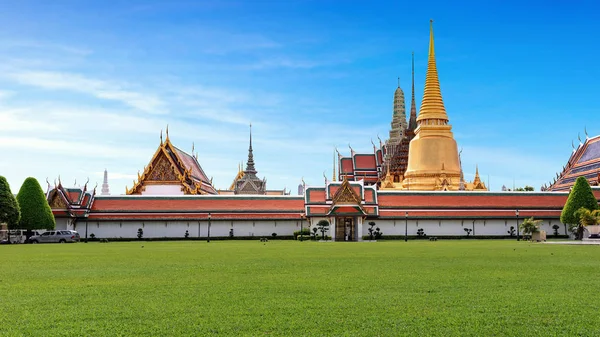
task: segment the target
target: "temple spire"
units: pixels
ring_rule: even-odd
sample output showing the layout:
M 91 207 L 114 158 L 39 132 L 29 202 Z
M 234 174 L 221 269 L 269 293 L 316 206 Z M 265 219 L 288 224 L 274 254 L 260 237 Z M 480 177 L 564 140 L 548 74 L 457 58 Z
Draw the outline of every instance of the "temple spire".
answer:
M 417 121 L 420 122 L 424 120 L 441 120 L 448 121 L 448 117 L 444 105 L 442 97 L 436 64 L 434 43 L 433 20 L 430 20 L 430 36 L 429 47 L 428 66 L 427 70 L 424 94 L 419 114 Z
M 107 172 L 107 169 L 105 169 L 104 172 L 103 182 L 101 190 L 101 195 L 110 195 L 109 188 Z
M 255 168 L 255 164 L 253 158 L 252 140 L 251 123 L 250 124 L 250 131 L 249 142 L 248 159 L 245 173 L 256 174 L 257 172 Z
M 417 125 L 416 118 L 417 120 L 416 110 L 415 95 L 414 74 L 414 52 L 412 52 L 412 86 L 411 90 L 412 90 L 411 98 L 410 119 L 409 117 L 408 129 L 413 131 L 416 129 Z
M 335 159 L 336 155 L 336 151 L 334 148 L 333 157 L 333 170 L 332 181 L 335 182 L 336 180 L 336 164 Z

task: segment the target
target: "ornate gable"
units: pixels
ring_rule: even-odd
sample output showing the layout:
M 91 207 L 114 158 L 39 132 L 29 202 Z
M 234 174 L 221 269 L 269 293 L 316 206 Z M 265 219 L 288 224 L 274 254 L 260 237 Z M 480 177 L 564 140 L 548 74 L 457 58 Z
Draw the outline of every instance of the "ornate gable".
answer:
M 150 166 L 150 170 L 147 176 L 147 181 L 159 181 L 163 182 L 172 181 L 179 181 L 179 180 L 175 173 L 175 169 L 172 164 L 171 160 L 167 159 L 165 152 L 161 151 L 162 153 L 154 160 L 154 164 Z
M 214 194 L 216 192 L 212 186 L 212 182 L 204 181 L 205 177 L 203 172 L 197 163 L 195 158 L 174 147 L 169 140 L 167 132 L 167 138 L 163 143 L 161 135 L 161 144 L 150 161 L 150 163 L 144 170 L 142 174 L 138 173 L 138 178 L 131 189 L 126 189 L 126 194 L 141 194 L 145 190 L 145 186 L 150 184 L 171 185 L 180 185 L 184 194 Z M 191 166 L 191 161 L 196 166 Z M 180 157 L 185 154 L 185 158 Z M 195 173 L 199 177 L 194 177 Z
M 56 189 L 55 189 L 52 194 L 50 198 L 49 204 L 52 209 L 67 209 L 68 207 L 67 203 L 64 199 L 60 192 Z
M 344 177 L 343 183 L 335 194 L 332 199 L 333 205 L 342 204 L 346 204 L 361 205 L 361 199 L 358 194 L 354 191 L 350 185 L 349 181 Z

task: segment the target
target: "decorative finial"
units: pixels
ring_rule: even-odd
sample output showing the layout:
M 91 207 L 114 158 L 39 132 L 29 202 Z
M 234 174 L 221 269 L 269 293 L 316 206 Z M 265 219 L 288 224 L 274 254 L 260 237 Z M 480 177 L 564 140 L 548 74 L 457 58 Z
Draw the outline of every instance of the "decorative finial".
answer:
M 162 146 L 163 142 L 163 132 L 161 128 L 160 135 L 160 143 Z
M 59 186 L 62 186 L 62 184 L 61 180 L 60 175 L 58 176 Z
M 327 177 L 326 176 L 325 171 L 323 171 L 323 176 L 325 181 L 325 185 L 327 185 L 328 181 Z
M 168 142 L 169 138 L 169 128 L 167 123 L 166 130 L 166 139 Z
M 193 156 L 195 149 L 195 145 L 193 141 L 192 146 L 192 154 Z
M 383 143 L 380 137 L 379 138 L 379 134 L 377 134 L 377 138 L 378 138 L 380 144 L 380 148 L 384 147 L 383 146 Z
M 73 186 L 76 187 L 77 185 L 76 179 L 75 177 L 74 184 Z
M 46 177 L 46 181 L 48 186 L 48 192 L 50 190 L 51 186 L 50 182 L 48 181 L 48 177 Z
M 584 125 L 584 131 L 586 138 L 586 140 L 589 139 L 589 138 L 586 127 Z
M 575 150 L 574 142 L 572 139 L 572 149 Z
M 400 79 L 399 75 L 397 79 L 398 83 L 398 88 L 400 88 Z
M 578 139 L 580 142 L 581 143 L 582 142 L 580 137 L 580 133 L 578 133 Z
M 85 184 L 84 187 L 87 188 L 87 184 L 89 183 L 89 178 L 88 176 Z
M 303 177 L 302 176 L 301 181 L 304 188 L 306 185 L 306 184 Z

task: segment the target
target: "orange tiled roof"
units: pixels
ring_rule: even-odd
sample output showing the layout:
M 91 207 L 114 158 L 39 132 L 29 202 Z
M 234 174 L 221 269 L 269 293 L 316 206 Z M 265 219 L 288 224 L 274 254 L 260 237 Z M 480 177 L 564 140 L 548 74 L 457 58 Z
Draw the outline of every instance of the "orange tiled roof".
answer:
M 398 192 L 392 193 L 378 192 L 378 199 L 380 208 L 393 207 L 413 208 L 417 207 L 426 208 L 493 208 L 497 209 L 506 208 L 514 209 L 537 208 L 562 208 L 569 194 L 563 193 L 509 192 L 501 192 L 497 193 L 489 192 Z
M 212 196 L 202 195 L 193 197 L 185 196 L 170 197 L 160 196 L 121 196 L 117 197 L 109 196 L 97 196 L 91 210 L 92 213 L 107 212 L 199 212 L 251 212 L 255 211 L 270 212 L 302 212 L 304 208 L 304 202 L 302 197 L 277 196 L 261 197 L 246 197 Z

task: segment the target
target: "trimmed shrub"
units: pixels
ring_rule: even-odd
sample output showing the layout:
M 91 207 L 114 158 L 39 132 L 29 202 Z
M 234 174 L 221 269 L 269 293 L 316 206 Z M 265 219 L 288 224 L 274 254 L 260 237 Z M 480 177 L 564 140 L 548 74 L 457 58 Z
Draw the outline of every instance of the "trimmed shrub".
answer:
M 301 230 L 297 231 L 294 231 L 293 234 L 294 238 L 297 238 L 299 235 L 308 236 L 310 237 L 311 234 L 310 229 L 311 228 L 307 227 Z
M 0 223 L 5 223 L 8 225 L 8 229 L 17 229 L 21 216 L 19 205 L 16 199 L 12 193 L 9 185 L 4 176 L 0 176 Z
M 32 177 L 30 177 L 25 180 L 18 193 L 17 200 L 21 210 L 21 218 L 19 222 L 19 227 L 22 229 L 29 229 L 27 230 L 40 229 L 53 230 L 56 224 L 54 216 L 41 187 L 37 180 Z
M 576 212 L 582 207 L 592 211 L 598 209 L 598 203 L 586 178 L 584 177 L 578 177 L 570 193 L 561 213 L 560 221 L 564 224 L 576 225 L 579 224 L 579 218 Z

